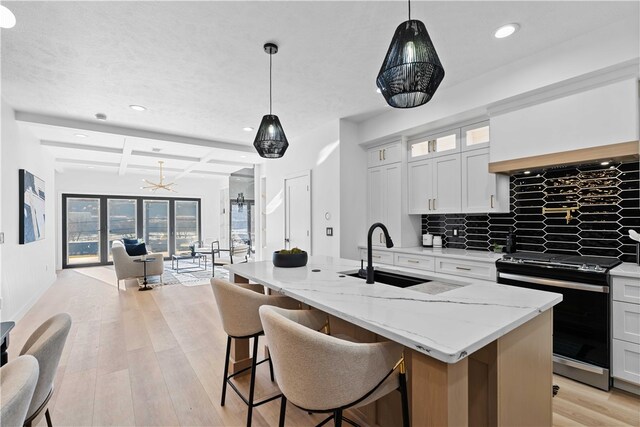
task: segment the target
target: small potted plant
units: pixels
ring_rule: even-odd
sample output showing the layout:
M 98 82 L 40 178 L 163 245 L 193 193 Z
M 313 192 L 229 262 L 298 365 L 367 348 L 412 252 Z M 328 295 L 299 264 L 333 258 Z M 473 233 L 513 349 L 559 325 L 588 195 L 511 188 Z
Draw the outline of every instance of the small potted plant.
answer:
M 306 265 L 308 260 L 308 256 L 307 252 L 296 247 L 290 250 L 283 249 L 274 252 L 273 257 L 273 262 L 274 266 L 278 267 L 289 268 L 298 267 L 302 267 Z

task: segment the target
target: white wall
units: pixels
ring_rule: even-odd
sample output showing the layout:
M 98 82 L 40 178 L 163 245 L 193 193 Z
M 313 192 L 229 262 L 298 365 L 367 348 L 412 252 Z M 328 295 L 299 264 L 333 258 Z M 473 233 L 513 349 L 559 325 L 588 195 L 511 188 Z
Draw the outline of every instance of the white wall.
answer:
M 571 39 L 462 83 L 449 87 L 441 88 L 430 103 L 418 108 L 406 110 L 392 109 L 359 125 L 359 140 L 363 143 L 371 142 L 387 138 L 392 135 L 411 134 L 446 126 L 486 114 L 488 105 L 502 100 L 602 69 L 631 61 L 637 61 L 640 54 L 640 37 L 637 17 L 630 17 L 627 21 L 620 22 L 600 28 L 584 35 Z
M 1 212 L 0 221 L 0 231 L 5 232 L 5 241 L 0 254 L 0 285 L 2 301 L 2 308 L 0 316 L 2 320 L 19 320 L 31 306 L 55 280 L 55 249 L 56 221 L 55 198 L 55 176 L 53 162 L 50 155 L 40 146 L 39 141 L 25 130 L 19 127 L 14 118 L 14 111 L 2 99 L 1 108 L 0 170 L 2 175 L 0 187 Z M 23 245 L 19 245 L 19 178 L 18 169 L 25 169 L 45 181 L 46 206 L 45 239 Z
M 266 247 L 262 256 L 268 259 L 273 251 L 281 249 L 284 243 L 284 204 L 283 189 L 285 176 L 311 169 L 311 222 L 312 254 L 340 257 L 340 183 L 340 142 L 339 121 L 335 120 L 309 132 L 301 137 L 289 140 L 290 146 L 283 158 L 266 160 L 264 167 L 267 191 Z M 333 227 L 333 237 L 327 237 L 325 231 L 326 227 Z M 332 219 L 326 221 L 325 216 L 328 211 Z
M 181 178 L 174 187 L 177 193 L 152 193 L 148 190 L 143 190 L 139 188 L 142 184 L 142 178 L 153 178 L 153 174 L 143 175 L 130 173 L 120 176 L 116 172 L 85 169 L 69 169 L 56 174 L 56 210 L 61 217 L 61 197 L 63 193 L 72 194 L 122 195 L 131 196 L 160 196 L 194 198 L 201 198 L 202 232 L 202 238 L 218 238 L 220 233 L 220 217 L 219 213 L 220 199 L 220 189 L 228 185 L 227 178 Z M 57 268 L 62 268 L 62 225 L 60 219 L 57 229 L 56 262 Z
M 340 258 L 359 259 L 359 253 L 357 245 L 366 241 L 366 234 L 368 229 L 367 218 L 367 152 L 358 144 L 357 125 L 346 120 L 340 120 L 340 217 Z

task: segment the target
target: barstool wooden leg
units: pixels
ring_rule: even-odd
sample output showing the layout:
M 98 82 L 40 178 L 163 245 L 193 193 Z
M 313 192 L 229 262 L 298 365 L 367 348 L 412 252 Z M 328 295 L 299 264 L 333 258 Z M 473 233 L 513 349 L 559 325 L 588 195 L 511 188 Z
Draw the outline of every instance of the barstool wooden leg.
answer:
M 247 427 L 251 427 L 252 415 L 253 406 L 254 398 L 255 380 L 256 372 L 256 365 L 258 350 L 258 345 L 259 337 L 255 335 L 253 346 L 252 359 L 250 379 L 250 388 L 248 402 Z
M 279 421 L 279 427 L 285 427 L 286 408 L 287 400 L 286 398 L 283 394 L 281 398 L 281 403 Z
M 402 416 L 403 422 L 403 427 L 410 427 L 409 407 L 408 402 L 407 384 L 406 379 L 406 374 L 403 372 L 399 374 L 400 391 L 401 395 Z
M 230 356 L 231 344 L 231 340 L 232 340 L 230 336 L 227 337 L 226 353 L 224 365 L 223 383 L 221 399 L 221 406 L 225 406 L 225 401 L 227 384 L 228 370 Z

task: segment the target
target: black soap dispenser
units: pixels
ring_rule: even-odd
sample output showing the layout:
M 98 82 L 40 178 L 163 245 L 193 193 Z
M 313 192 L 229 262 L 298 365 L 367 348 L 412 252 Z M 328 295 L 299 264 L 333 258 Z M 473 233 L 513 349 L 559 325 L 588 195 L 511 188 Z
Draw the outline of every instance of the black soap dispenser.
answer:
M 511 254 L 516 252 L 516 237 L 515 228 L 511 227 L 507 235 L 506 240 L 505 251 L 507 254 Z

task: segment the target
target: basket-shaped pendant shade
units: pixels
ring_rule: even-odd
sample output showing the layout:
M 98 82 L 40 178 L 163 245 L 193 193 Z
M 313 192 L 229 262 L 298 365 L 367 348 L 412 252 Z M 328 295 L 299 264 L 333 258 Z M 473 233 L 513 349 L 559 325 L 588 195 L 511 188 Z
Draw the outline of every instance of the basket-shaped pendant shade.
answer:
M 408 20 L 399 25 L 396 30 L 376 81 L 378 87 L 389 105 L 396 108 L 411 108 L 425 104 L 432 98 L 443 78 L 445 73 L 425 26 L 420 20 Z
M 289 145 L 283 129 L 277 116 L 275 115 L 265 115 L 263 117 L 253 144 L 260 156 L 264 158 L 279 158 L 284 155 Z

